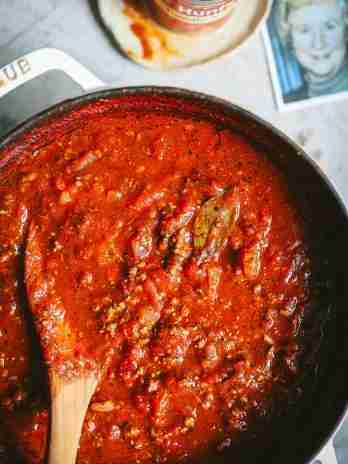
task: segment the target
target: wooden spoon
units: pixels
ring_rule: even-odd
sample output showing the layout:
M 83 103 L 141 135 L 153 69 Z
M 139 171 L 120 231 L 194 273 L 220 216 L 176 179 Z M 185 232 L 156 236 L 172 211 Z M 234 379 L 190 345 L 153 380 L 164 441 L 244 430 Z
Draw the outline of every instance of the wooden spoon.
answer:
M 48 367 L 51 399 L 51 418 L 50 439 L 48 459 L 49 464 L 75 464 L 83 422 L 90 400 L 97 386 L 101 372 L 94 361 L 85 357 L 76 357 L 76 335 L 69 324 L 63 304 L 61 300 L 54 290 L 54 279 L 60 276 L 50 275 L 46 268 L 46 264 L 41 249 L 41 243 L 42 239 L 40 229 L 34 222 L 30 224 L 25 255 L 25 277 L 27 293 L 36 328 L 39 335 L 45 361 Z
M 95 372 L 78 376 L 70 380 L 66 379 L 58 373 L 51 371 L 50 380 L 51 406 L 51 424 L 49 454 L 48 460 L 49 464 L 75 464 L 82 426 L 90 400 L 98 384 L 98 377 Z

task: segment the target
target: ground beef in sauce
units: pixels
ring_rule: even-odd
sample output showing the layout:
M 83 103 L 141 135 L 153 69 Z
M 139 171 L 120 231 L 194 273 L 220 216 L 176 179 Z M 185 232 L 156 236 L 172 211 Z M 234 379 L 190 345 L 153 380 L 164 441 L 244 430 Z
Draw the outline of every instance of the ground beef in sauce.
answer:
M 301 374 L 299 361 L 305 349 L 302 339 L 302 325 L 310 297 L 311 262 L 307 250 L 303 224 L 281 174 L 262 153 L 237 134 L 206 121 L 185 118 L 174 114 L 124 112 L 91 117 L 82 127 L 59 137 L 0 178 L 0 459 L 2 463 L 15 449 L 27 463 L 43 463 L 49 418 L 46 378 L 38 343 L 31 325 L 23 278 L 23 254 L 27 246 L 34 250 L 41 270 L 30 290 L 47 312 L 47 318 L 62 316 L 73 336 L 71 359 L 102 362 L 107 348 L 112 354 L 110 364 L 90 405 L 83 428 L 78 463 L 149 463 L 193 459 L 212 450 L 219 452 L 234 445 L 258 423 L 271 420 L 275 396 L 285 399 Z M 59 346 L 51 347 L 49 362 L 69 369 L 59 357 Z M 47 343 L 53 343 L 47 328 Z

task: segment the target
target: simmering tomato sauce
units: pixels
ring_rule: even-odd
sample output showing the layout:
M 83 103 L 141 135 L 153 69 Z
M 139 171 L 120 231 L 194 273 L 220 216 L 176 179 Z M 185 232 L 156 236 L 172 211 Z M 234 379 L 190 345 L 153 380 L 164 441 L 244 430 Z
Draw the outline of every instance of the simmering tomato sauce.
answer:
M 78 463 L 136 463 L 192 461 L 208 453 L 220 453 L 235 446 L 259 424 L 269 423 L 279 402 L 286 403 L 301 376 L 301 359 L 306 349 L 302 327 L 310 306 L 312 269 L 304 224 L 283 176 L 262 151 L 231 130 L 212 121 L 166 112 L 124 110 L 90 117 L 83 124 L 20 159 L 15 169 L 4 169 L 0 179 L 0 462 L 15 462 L 14 455 L 28 463 L 43 463 L 49 424 L 49 400 L 46 377 L 47 365 L 67 375 L 107 362 L 102 379 L 88 409 L 79 449 Z M 44 329 L 37 341 L 28 301 L 34 301 Z

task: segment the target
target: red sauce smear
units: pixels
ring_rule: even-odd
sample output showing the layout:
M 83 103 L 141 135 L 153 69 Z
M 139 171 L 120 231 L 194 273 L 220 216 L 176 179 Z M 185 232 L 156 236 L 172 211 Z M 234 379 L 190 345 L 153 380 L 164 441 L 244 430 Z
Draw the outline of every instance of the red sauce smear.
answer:
M 147 35 L 146 29 L 144 26 L 139 23 L 133 23 L 131 26 L 132 31 L 133 31 L 140 41 L 143 49 L 143 58 L 146 59 L 151 59 L 153 56 L 153 51 L 149 42 Z

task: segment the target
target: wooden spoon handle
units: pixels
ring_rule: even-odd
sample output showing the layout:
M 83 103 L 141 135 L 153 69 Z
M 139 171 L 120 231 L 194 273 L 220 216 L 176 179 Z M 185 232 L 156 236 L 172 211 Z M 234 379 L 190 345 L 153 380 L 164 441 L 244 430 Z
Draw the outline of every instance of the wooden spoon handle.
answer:
M 75 464 L 83 422 L 91 398 L 96 388 L 98 381 L 98 377 L 95 373 L 91 373 L 69 380 L 64 379 L 58 374 L 52 371 L 50 375 L 51 405 L 51 427 L 48 464 Z

